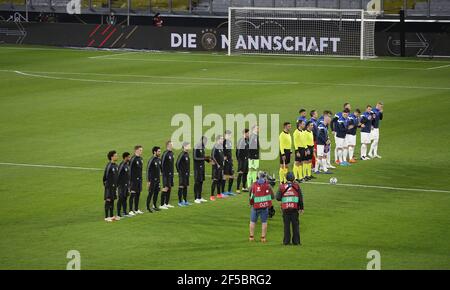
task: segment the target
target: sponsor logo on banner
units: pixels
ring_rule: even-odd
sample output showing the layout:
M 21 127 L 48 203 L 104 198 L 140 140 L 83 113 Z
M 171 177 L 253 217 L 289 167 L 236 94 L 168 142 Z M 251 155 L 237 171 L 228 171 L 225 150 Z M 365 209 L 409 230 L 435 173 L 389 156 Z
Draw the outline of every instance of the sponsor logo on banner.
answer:
M 290 51 L 303 52 L 315 52 L 338 53 L 339 45 L 341 41 L 341 37 L 318 37 L 296 36 L 286 36 L 244 35 L 238 35 L 233 44 L 235 50 L 253 51 L 256 50 L 279 51 L 290 52 Z M 219 34 L 215 29 L 205 29 L 198 33 L 180 33 L 172 32 L 170 36 L 171 48 L 195 49 L 212 50 L 217 49 L 226 50 L 229 44 L 229 40 L 226 34 Z

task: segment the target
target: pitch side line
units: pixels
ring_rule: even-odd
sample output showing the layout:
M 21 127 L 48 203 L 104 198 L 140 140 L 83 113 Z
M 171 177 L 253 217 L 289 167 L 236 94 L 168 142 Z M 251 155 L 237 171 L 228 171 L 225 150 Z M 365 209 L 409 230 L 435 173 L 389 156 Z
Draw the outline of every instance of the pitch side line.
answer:
M 237 79 L 228 78 L 200 77 L 184 77 L 151 75 L 122 74 L 93 73 L 79 72 L 60 72 L 38 71 L 29 71 L 7 70 L 1 70 L 0 68 L 0 72 L 12 72 L 21 74 L 26 73 L 42 74 L 71 75 L 99 76 L 116 77 L 126 77 L 149 78 L 154 78 L 180 80 L 180 79 L 185 80 L 213 81 L 225 81 L 246 83 L 247 82 L 263 83 L 274 84 L 299 84 L 298 82 L 284 81 L 269 80 Z
M 212 81 L 210 80 L 222 81 L 218 83 L 210 82 L 199 82 L 195 83 L 191 82 L 157 82 L 135 81 L 104 80 L 83 79 L 79 78 L 60 77 L 41 74 L 51 74 L 53 73 L 41 72 L 37 72 L 29 73 L 21 71 L 13 70 L 0 70 L 0 72 L 7 72 L 14 73 L 25 76 L 30 77 L 60 80 L 79 81 L 84 82 L 103 83 L 126 84 L 133 84 L 156 85 L 195 85 L 210 86 L 233 85 L 233 86 L 240 85 L 295 85 L 299 83 L 293 82 L 254 80 L 224 79 L 223 80 L 217 79 L 210 79 L 206 78 L 200 80 L 204 81 Z M 76 74 L 81 75 L 84 73 L 66 73 L 62 72 L 53 74 Z M 103 74 L 106 76 L 119 76 L 121 75 L 107 74 Z M 185 77 L 184 80 L 195 80 L 195 78 L 189 78 Z M 146 76 L 149 77 L 158 78 L 157 76 Z M 174 79 L 182 79 L 180 78 L 174 77 Z M 168 78 L 163 76 L 159 78 Z
M 130 51 L 132 52 L 128 52 L 113 54 L 109 54 L 97 56 L 95 56 L 87 57 L 90 59 L 95 59 L 108 57 L 119 56 L 133 54 L 139 53 L 136 51 Z
M 324 182 L 309 182 L 306 184 L 337 186 L 352 187 L 369 188 L 384 189 L 389 190 L 408 191 L 425 192 L 446 193 L 450 193 L 450 190 L 440 190 L 428 189 L 412 188 L 394 187 L 382 186 L 370 185 L 354 184 L 350 184 L 340 183 L 332 185 L 328 183 Z M 60 169 L 68 169 L 90 171 L 102 171 L 104 169 L 98 168 L 71 166 L 48 165 L 38 164 L 13 163 L 5 162 L 0 162 L 0 165 L 8 166 L 29 167 L 39 168 Z M 211 175 L 206 175 L 207 177 L 211 177 Z
M 438 66 L 435 67 L 427 68 L 427 70 L 431 70 L 445 68 L 450 67 L 450 64 L 446 65 Z
M 427 69 L 425 68 L 394 67 L 378 66 L 369 66 L 347 65 L 337 65 L 317 64 L 313 63 L 309 64 L 299 63 L 278 63 L 250 62 L 228 61 L 219 61 L 197 60 L 185 60 L 159 59 L 137 58 L 111 57 L 104 57 L 99 60 L 118 60 L 137 61 L 160 62 L 190 63 L 220 64 L 244 65 L 279 66 L 288 66 L 311 67 L 339 68 L 349 68 L 370 69 L 403 70 L 417 70 L 422 71 Z
M 100 73 L 54 72 L 30 72 L 11 70 L 0 70 L 0 72 L 5 72 L 14 73 L 26 76 L 61 80 L 82 81 L 88 82 L 109 83 L 136 84 L 161 85 L 173 84 L 182 85 L 234 85 L 238 84 L 255 85 L 314 85 L 341 86 L 364 87 L 384 88 L 401 89 L 414 89 L 437 90 L 450 90 L 450 87 L 439 87 L 417 86 L 389 85 L 366 84 L 346 83 L 333 83 L 311 82 L 297 82 L 281 81 L 259 80 L 251 80 L 233 79 L 221 78 L 181 77 L 163 76 L 141 75 L 106 74 Z M 156 82 L 120 81 L 83 79 L 60 77 L 41 75 L 38 74 L 79 75 L 91 75 L 98 76 L 121 77 L 131 77 L 152 78 L 169 79 L 178 80 L 182 79 L 189 80 L 212 81 L 220 81 L 221 83 L 182 83 L 178 82 L 172 83 Z M 223 83 L 224 82 L 235 82 L 233 83 Z
M 57 50 L 61 51 L 65 50 L 74 51 L 99 52 L 124 51 L 134 50 L 131 52 L 137 53 L 161 55 L 180 54 L 186 54 L 190 56 L 209 56 L 222 57 L 227 55 L 224 53 L 205 53 L 185 51 L 164 51 L 146 50 L 138 49 L 104 48 L 88 48 L 62 47 L 63 48 L 28 47 L 0 46 L 0 49 L 21 50 L 31 50 L 52 51 Z M 276 56 L 277 58 L 296 59 L 301 59 L 305 60 L 312 59 L 322 60 L 326 59 L 328 60 L 351 61 L 358 61 L 360 60 L 355 58 L 335 57 L 331 57 L 323 56 L 319 57 L 311 56 L 293 55 L 291 56 Z M 364 61 L 373 62 L 393 62 L 416 63 L 448 63 L 448 61 L 442 60 L 443 61 L 435 60 L 420 60 L 404 59 L 406 60 L 398 59 L 375 58 L 366 60 Z M 237 57 L 242 58 L 276 57 L 272 55 L 240 55 Z M 98 57 L 103 57 L 115 55 L 116 54 L 109 54 L 104 56 L 102 55 Z M 444 58 L 450 58 L 449 56 L 444 56 Z M 97 58 L 96 56 L 87 58 Z

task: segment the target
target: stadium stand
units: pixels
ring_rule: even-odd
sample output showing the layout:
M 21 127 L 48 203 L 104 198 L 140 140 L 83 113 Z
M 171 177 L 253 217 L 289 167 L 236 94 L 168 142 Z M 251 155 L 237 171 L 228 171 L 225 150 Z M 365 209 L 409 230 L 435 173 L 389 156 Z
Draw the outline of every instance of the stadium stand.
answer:
M 136 14 L 161 12 L 167 14 L 207 15 L 216 15 L 223 16 L 228 14 L 228 7 L 300 7 L 312 7 L 344 9 L 364 9 L 371 0 L 149 0 L 130 0 L 130 9 L 128 9 L 128 0 L 82 0 L 83 14 L 107 14 L 112 10 L 120 14 L 125 14 L 129 12 L 131 14 Z M 425 16 L 429 17 L 438 16 L 450 16 L 450 1 L 446 0 L 378 0 L 385 15 L 396 14 L 401 10 L 406 2 L 406 12 L 408 16 Z M 31 11 L 38 12 L 63 12 L 67 4 L 71 0 L 28 0 L 28 4 Z M 27 0 L 0 0 L 0 11 L 15 11 L 23 9 Z

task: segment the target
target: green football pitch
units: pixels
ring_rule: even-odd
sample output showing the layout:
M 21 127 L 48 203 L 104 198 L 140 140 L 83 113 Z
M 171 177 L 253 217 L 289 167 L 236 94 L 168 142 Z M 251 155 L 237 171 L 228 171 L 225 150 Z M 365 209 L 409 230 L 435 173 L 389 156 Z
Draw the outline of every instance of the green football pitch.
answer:
M 441 59 L 413 59 L 379 58 L 371 60 L 261 56 L 228 56 L 216 54 L 126 52 L 83 50 L 2 45 L 0 52 L 0 269 L 65 269 L 68 261 L 66 255 L 69 250 L 79 250 L 82 269 L 365 269 L 368 262 L 367 254 L 371 249 L 381 252 L 381 269 L 450 269 L 450 132 L 449 127 L 450 99 L 450 61 Z M 176 128 L 171 126 L 171 117 L 179 112 L 192 116 L 194 105 L 203 105 L 203 114 L 280 114 L 280 121 L 295 121 L 299 108 L 339 111 L 344 102 L 350 102 L 355 109 L 380 101 L 385 103 L 385 116 L 382 122 L 379 154 L 384 157 L 333 170 L 339 184 L 330 186 L 327 176 L 318 175 L 317 180 L 303 185 L 306 212 L 301 218 L 302 247 L 282 246 L 282 223 L 278 202 L 276 215 L 269 222 L 268 243 L 248 243 L 249 205 L 245 194 L 223 200 L 134 217 L 111 223 L 104 223 L 102 176 L 108 150 L 131 151 L 134 145 L 143 144 L 145 164 L 154 145 L 162 146 Z M 262 161 L 261 168 L 278 174 L 278 160 Z M 204 196 L 208 196 L 211 181 L 206 179 Z M 145 208 L 146 189 L 141 196 L 141 209 Z M 172 204 L 176 204 L 176 191 L 172 196 Z M 192 201 L 193 193 L 190 187 L 188 197 Z M 256 237 L 261 233 L 258 224 Z

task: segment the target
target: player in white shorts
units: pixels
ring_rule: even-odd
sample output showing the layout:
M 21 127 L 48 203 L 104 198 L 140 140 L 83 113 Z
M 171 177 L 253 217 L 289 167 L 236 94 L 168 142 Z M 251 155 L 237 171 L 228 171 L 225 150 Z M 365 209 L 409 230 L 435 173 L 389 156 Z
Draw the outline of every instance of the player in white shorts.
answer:
M 372 116 L 373 116 L 372 122 L 371 141 L 372 143 L 369 152 L 369 157 L 374 158 L 380 158 L 382 157 L 378 155 L 379 133 L 379 128 L 380 122 L 383 118 L 383 103 L 379 101 L 376 105 L 376 107 L 372 110 L 373 112 Z
M 368 105 L 365 112 L 361 115 L 360 123 L 361 131 L 361 160 L 370 160 L 370 157 L 367 156 L 367 148 L 371 142 L 371 138 L 372 120 L 373 114 L 372 110 L 372 106 Z
M 360 113 L 361 113 L 359 109 L 356 109 L 354 113 L 350 114 L 348 118 L 349 120 L 349 125 L 354 126 L 348 130 L 346 135 L 345 142 L 347 146 L 349 161 L 349 163 L 356 163 L 356 159 L 354 157 L 354 152 L 356 144 L 356 137 L 357 129 L 359 125 L 359 119 Z

